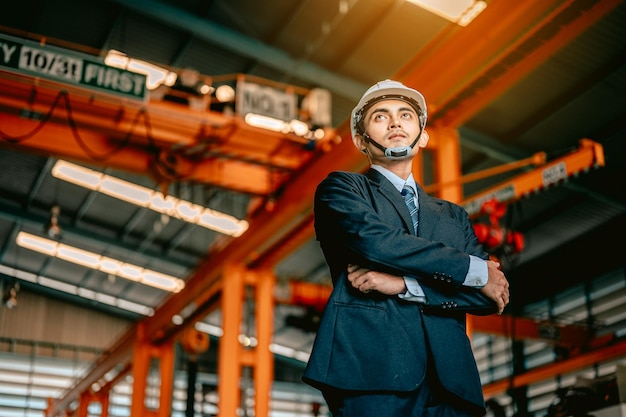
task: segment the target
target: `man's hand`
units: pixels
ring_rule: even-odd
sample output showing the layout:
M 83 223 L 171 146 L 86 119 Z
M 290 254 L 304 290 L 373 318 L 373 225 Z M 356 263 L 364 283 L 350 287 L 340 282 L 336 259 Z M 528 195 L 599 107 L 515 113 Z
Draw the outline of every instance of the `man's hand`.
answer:
M 498 314 L 501 315 L 504 309 L 509 302 L 509 284 L 504 274 L 500 269 L 500 264 L 501 263 L 489 260 L 487 261 L 488 267 L 488 282 L 480 291 L 486 296 L 496 302 L 498 306 Z
M 371 291 L 375 291 L 387 295 L 396 295 L 407 291 L 403 277 L 375 271 L 356 265 L 348 265 L 348 279 L 351 283 L 353 287 L 364 293 L 368 293 Z

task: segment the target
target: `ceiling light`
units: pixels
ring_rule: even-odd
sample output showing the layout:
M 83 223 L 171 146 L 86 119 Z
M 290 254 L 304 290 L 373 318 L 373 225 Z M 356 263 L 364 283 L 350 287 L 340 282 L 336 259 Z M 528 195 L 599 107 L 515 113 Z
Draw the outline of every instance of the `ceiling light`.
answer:
M 461 26 L 466 26 L 481 12 L 486 8 L 487 4 L 485 1 L 479 0 L 408 0 L 408 1 Z
M 251 113 L 247 113 L 244 118 L 245 122 L 251 126 L 265 129 L 270 130 L 277 132 L 283 132 L 286 127 L 286 122 L 278 119 L 267 116 Z
M 244 118 L 245 121 L 248 125 L 273 131 L 286 134 L 291 133 L 297 136 L 304 137 L 310 137 L 317 140 L 324 137 L 324 131 L 320 129 L 321 133 L 321 137 L 317 132 L 311 132 L 309 126 L 306 122 L 294 119 L 289 122 L 263 115 L 252 113 L 247 113 Z
M 0 273 L 5 275 L 14 277 L 59 291 L 78 296 L 94 301 L 120 308 L 129 311 L 146 316 L 150 316 L 154 315 L 154 309 L 152 308 L 108 295 L 103 294 L 80 287 L 58 281 L 41 275 L 37 275 L 27 272 L 2 265 L 0 265 Z
M 225 234 L 236 237 L 242 235 L 250 226 L 246 220 L 240 220 L 232 216 L 163 194 L 145 187 L 65 161 L 59 159 L 52 169 L 52 176 L 72 183 L 148 209 Z
M 295 134 L 299 136 L 305 136 L 308 132 L 309 134 L 310 130 L 308 124 L 304 122 L 299 120 L 293 119 L 289 124 L 291 131 Z
M 163 84 L 167 86 L 173 86 L 177 77 L 175 73 L 163 68 L 145 61 L 132 58 L 121 52 L 116 50 L 109 50 L 104 60 L 106 64 L 112 67 L 118 68 L 135 72 L 141 74 L 146 75 L 146 88 L 152 90 Z
M 176 293 L 183 289 L 185 285 L 184 281 L 178 278 L 147 269 L 104 256 L 55 241 L 27 233 L 22 231 L 17 234 L 16 242 L 19 246 L 62 259 L 69 262 L 97 270 L 107 274 L 112 274 L 130 280 L 167 291 Z M 62 285 L 66 286 L 70 284 L 59 283 L 56 285 Z
M 234 101 L 235 97 L 235 91 L 232 86 L 226 85 L 222 85 L 218 87 L 217 87 L 215 91 L 215 95 L 218 101 L 223 102 L 230 102 Z

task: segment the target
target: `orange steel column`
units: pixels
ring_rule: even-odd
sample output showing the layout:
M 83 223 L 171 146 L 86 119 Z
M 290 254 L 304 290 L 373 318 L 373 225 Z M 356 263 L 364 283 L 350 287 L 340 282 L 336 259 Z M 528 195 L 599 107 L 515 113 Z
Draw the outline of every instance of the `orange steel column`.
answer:
M 143 323 L 139 323 L 137 330 L 137 339 L 134 350 L 132 369 L 133 379 L 133 387 L 131 409 L 131 417 L 167 417 L 171 415 L 174 367 L 174 353 L 173 342 L 167 342 L 162 345 L 156 346 L 151 344 L 147 339 L 145 333 L 145 327 Z M 147 382 L 150 371 L 150 366 L 154 358 L 158 359 L 159 383 L 159 397 L 156 399 L 158 404 L 156 408 L 149 409 L 146 403 L 146 390 L 148 386 Z
M 412 171 L 415 181 L 422 186 L 424 185 L 424 174 L 423 169 L 424 171 L 423 162 L 424 150 L 421 148 L 417 155 L 412 162 Z
M 88 406 L 93 402 L 99 402 L 101 406 L 101 410 L 100 417 L 107 417 L 109 413 L 108 414 L 109 400 L 109 390 L 102 392 L 93 393 L 89 391 L 84 392 L 80 395 L 78 408 L 76 411 L 77 417 L 88 417 Z
M 174 343 L 170 341 L 155 348 L 155 352 L 159 359 L 160 383 L 160 394 L 158 411 L 156 415 L 159 417 L 167 417 L 171 416 L 172 404 L 172 399 L 174 383 L 174 358 L 175 354 L 174 349 Z
M 437 192 L 437 197 L 459 204 L 463 199 L 463 194 L 461 181 L 460 150 L 460 143 L 457 129 L 439 126 L 434 128 L 429 128 L 430 139 L 428 148 L 433 149 L 434 157 L 435 183 L 441 184 Z M 466 332 L 471 341 L 473 330 L 473 317 L 467 314 L 466 321 Z
M 100 417 L 108 417 L 109 413 L 109 396 L 110 392 L 108 390 L 103 392 L 102 391 L 95 393 L 87 392 L 83 392 L 80 397 L 79 402 L 78 412 L 77 417 L 88 417 L 88 407 L 92 402 L 96 402 L 100 403 L 101 409 Z
M 150 365 L 149 344 L 146 339 L 145 334 L 145 326 L 140 322 L 137 327 L 136 343 L 134 347 L 132 371 L 133 381 L 131 401 L 131 417 L 138 417 L 142 416 L 145 410 L 145 403 L 147 380 Z
M 274 364 L 273 357 L 270 347 L 273 330 L 273 325 L 275 301 L 274 294 L 275 276 L 271 270 L 267 269 L 262 269 L 256 275 L 256 320 L 256 326 L 258 343 L 255 349 L 254 379 L 255 389 L 255 416 L 269 416 L 269 405 L 273 378 Z
M 222 289 L 223 336 L 220 340 L 218 364 L 219 417 L 231 417 L 237 415 L 237 408 L 247 406 L 241 403 L 241 379 L 244 368 L 250 368 L 254 386 L 255 416 L 268 416 L 274 368 L 273 356 L 270 350 L 271 339 L 273 334 L 274 294 L 275 277 L 271 269 L 250 270 L 241 265 L 230 264 L 225 268 Z M 246 286 L 254 287 L 255 306 L 255 326 L 256 346 L 244 348 L 239 340 L 241 330 Z M 252 328 L 246 330 L 252 333 Z
M 100 400 L 101 408 L 101 417 L 107 417 L 109 416 L 110 394 L 110 389 L 105 392 L 98 393 L 98 395 Z
M 241 377 L 241 364 L 243 357 L 242 348 L 239 341 L 240 328 L 242 316 L 242 305 L 244 289 L 245 268 L 241 265 L 229 264 L 224 267 L 222 282 L 222 320 L 223 334 L 220 340 L 218 359 L 218 385 L 219 407 L 218 417 L 230 417 L 238 415 L 237 410 L 240 401 L 241 393 L 240 381 Z
M 434 157 L 435 181 L 441 185 L 437 193 L 438 197 L 447 200 L 457 203 L 462 201 L 461 171 L 460 162 L 460 145 L 458 132 L 455 129 L 446 127 L 436 127 L 429 130 L 431 141 L 435 141 L 435 146 L 426 148 L 434 148 Z
M 91 395 L 89 392 L 82 392 L 79 399 L 79 403 L 77 411 L 77 417 L 87 417 L 88 415 L 88 407 L 92 400 Z

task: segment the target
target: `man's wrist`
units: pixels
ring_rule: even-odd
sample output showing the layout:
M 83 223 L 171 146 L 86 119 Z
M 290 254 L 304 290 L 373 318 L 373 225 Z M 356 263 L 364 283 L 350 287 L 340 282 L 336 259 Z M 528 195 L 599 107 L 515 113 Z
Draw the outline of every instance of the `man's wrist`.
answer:
M 487 284 L 488 280 L 488 267 L 486 261 L 478 257 L 469 254 L 470 262 L 468 272 L 464 281 L 463 285 L 472 287 L 477 288 L 482 288 Z

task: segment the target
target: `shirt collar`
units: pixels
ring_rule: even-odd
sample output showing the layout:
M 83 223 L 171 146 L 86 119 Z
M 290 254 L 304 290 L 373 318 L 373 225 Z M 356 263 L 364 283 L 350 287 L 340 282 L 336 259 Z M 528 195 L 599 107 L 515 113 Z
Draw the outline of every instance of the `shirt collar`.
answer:
M 405 185 L 410 185 L 417 194 L 417 185 L 411 172 L 410 176 L 406 180 L 406 181 L 387 169 L 379 165 L 372 164 L 371 168 L 375 169 L 391 182 L 400 193 Z

